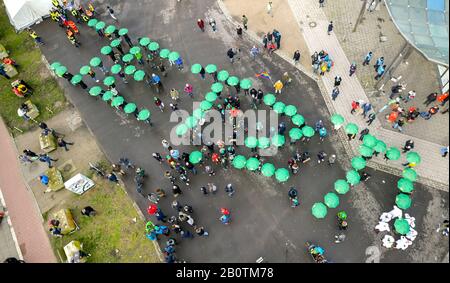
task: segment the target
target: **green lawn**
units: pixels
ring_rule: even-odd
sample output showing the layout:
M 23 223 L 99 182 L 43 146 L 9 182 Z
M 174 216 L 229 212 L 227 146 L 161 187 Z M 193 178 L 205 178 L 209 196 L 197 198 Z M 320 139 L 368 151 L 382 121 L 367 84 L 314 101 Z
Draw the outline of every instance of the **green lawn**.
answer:
M 92 255 L 87 262 L 96 263 L 151 263 L 160 262 L 153 242 L 146 238 L 145 233 L 145 223 L 139 217 L 128 196 L 119 186 L 92 176 L 92 179 L 96 182 L 96 186 L 81 196 L 74 195 L 63 203 L 70 204 L 70 207 L 60 204 L 45 215 L 48 223 L 48 218 L 53 212 L 63 208 L 70 208 L 74 218 L 80 229 L 70 235 L 59 238 L 51 237 L 51 243 L 55 250 L 58 258 L 58 252 L 66 261 L 63 249 L 64 246 L 73 240 L 79 240 L 83 245 L 83 249 Z M 99 213 L 95 216 L 90 218 L 81 215 L 80 210 L 87 205 L 91 206 Z M 133 223 L 133 218 L 137 218 L 137 223 Z
M 31 97 L 31 101 L 36 104 L 41 114 L 36 121 L 43 121 L 48 119 L 64 109 L 66 104 L 64 96 L 56 81 L 52 76 L 41 59 L 42 54 L 25 31 L 17 35 L 10 23 L 4 7 L 3 1 L 0 1 L 0 43 L 9 51 L 10 57 L 14 59 L 19 65 L 19 75 L 10 80 L 6 80 L 3 76 L 0 76 L 0 114 L 3 118 L 9 129 L 16 135 L 21 132 L 12 129 L 15 127 L 25 131 L 33 127 L 33 122 L 26 122 L 17 115 L 17 110 L 20 105 L 25 99 L 18 98 L 12 91 L 10 83 L 16 79 L 20 78 L 26 82 L 34 89 L 34 93 Z

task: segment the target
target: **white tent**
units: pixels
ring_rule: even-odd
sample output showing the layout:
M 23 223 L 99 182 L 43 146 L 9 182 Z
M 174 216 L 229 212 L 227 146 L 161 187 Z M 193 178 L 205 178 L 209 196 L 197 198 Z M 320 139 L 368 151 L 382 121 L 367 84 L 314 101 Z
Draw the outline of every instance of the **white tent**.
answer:
M 49 15 L 49 12 L 52 7 L 52 0 L 4 0 L 5 7 L 11 23 L 14 26 L 16 30 L 21 30 L 30 26 L 41 20 L 43 16 L 44 17 Z

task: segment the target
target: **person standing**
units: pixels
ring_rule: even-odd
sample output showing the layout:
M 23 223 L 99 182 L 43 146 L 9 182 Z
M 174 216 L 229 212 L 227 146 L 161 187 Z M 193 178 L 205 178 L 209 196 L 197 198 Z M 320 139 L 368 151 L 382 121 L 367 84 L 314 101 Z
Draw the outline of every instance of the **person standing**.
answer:
M 268 39 L 266 33 L 263 37 L 263 40 L 262 40 L 264 47 L 264 49 L 267 49 L 268 43 Z
M 272 2 L 268 2 L 266 9 L 267 9 L 267 13 L 272 17 L 273 17 L 272 8 Z
M 164 160 L 160 153 L 155 152 L 153 153 L 152 154 L 153 158 L 154 158 L 161 164 L 162 164 Z
M 216 21 L 212 18 L 210 18 L 209 23 L 212 28 L 213 32 L 216 32 L 217 28 Z
M 242 38 L 243 30 L 241 26 L 238 26 L 236 29 L 237 35 L 240 37 L 238 38 Z
M 199 73 L 203 81 L 204 79 L 205 81 L 205 76 L 206 72 L 204 68 L 202 67 Z
M 281 94 L 283 87 L 284 86 L 282 82 L 280 81 L 282 80 L 278 80 L 274 85 L 275 90 L 275 94 L 279 93 L 280 94 Z
M 385 71 L 386 65 L 382 65 L 384 66 L 379 66 L 377 69 L 377 75 L 375 77 L 376 80 L 378 80 L 384 75 Z
M 234 57 L 236 54 L 231 47 L 227 52 L 227 55 L 231 63 L 234 63 Z
M 376 117 L 376 114 L 375 113 L 371 113 L 368 117 L 367 123 L 369 127 L 371 124 L 372 124 Z
M 350 77 L 356 72 L 357 66 L 355 62 L 353 62 L 350 67 L 349 74 Z
M 328 155 L 323 151 L 321 151 L 317 154 L 318 160 L 319 165 L 320 163 L 325 161 L 325 157 Z
M 172 100 L 176 101 L 179 100 L 179 93 L 176 89 L 172 88 L 170 91 L 170 95 L 172 99 Z
M 334 26 L 333 25 L 333 21 L 330 21 L 329 26 L 328 24 L 327 32 L 329 36 L 333 30 Z
M 405 103 L 407 103 L 415 98 L 416 94 L 415 90 L 410 90 L 412 91 L 409 91 L 406 98 L 402 98 Z
M 118 19 L 116 18 L 114 10 L 109 6 L 107 6 L 107 9 L 110 16 L 114 21 L 118 21 Z
M 371 60 L 373 56 L 373 53 L 370 51 L 366 56 L 363 62 L 363 66 L 369 65 Z
M 362 141 L 363 141 L 364 136 L 368 134 L 370 130 L 367 128 L 363 129 L 360 133 L 360 136 L 359 140 Z
M 242 23 L 245 30 L 249 29 L 248 28 L 248 19 L 244 14 L 242 17 Z
M 189 96 L 192 98 L 193 98 L 193 86 L 187 83 L 184 88 L 184 92 Z
M 255 45 L 251 48 L 250 53 L 252 57 L 254 61 L 255 60 L 257 55 L 258 55 L 260 51 L 259 52 L 259 47 L 258 49 Z
M 233 184 L 227 184 L 225 188 L 225 192 L 227 193 L 230 198 L 234 195 L 235 191 L 232 185 Z
M 368 103 L 364 103 L 363 106 L 363 114 L 362 114 L 365 119 L 367 115 L 367 114 L 371 109 L 372 111 L 372 106 L 371 104 L 367 102 Z
M 325 0 L 319 0 L 319 8 L 321 8 L 325 7 Z
M 332 93 L 332 99 L 334 102 L 340 93 L 339 87 L 336 86 L 333 90 Z
M 164 104 L 159 98 L 155 97 L 154 98 L 154 104 L 162 111 L 160 112 L 164 112 Z
M 200 28 L 203 33 L 205 30 L 205 25 L 203 20 L 202 19 L 198 19 L 197 22 L 198 27 Z
M 295 66 L 300 60 L 301 55 L 299 50 L 296 50 L 294 53 L 293 57 L 294 63 Z
M 440 149 L 440 153 L 443 158 L 445 158 L 448 154 L 449 150 L 449 146 L 445 147 L 443 147 Z
M 333 154 L 329 157 L 328 161 L 328 165 L 331 166 L 334 164 L 335 164 L 336 159 L 336 155 L 334 154 Z
M 34 39 L 36 43 L 40 45 L 44 45 L 45 44 L 41 38 L 41 37 L 37 35 L 37 34 L 34 30 L 30 29 L 28 29 L 29 36 Z
M 274 36 L 277 47 L 277 49 L 280 49 L 281 47 L 281 33 L 275 30 L 274 31 Z
M 405 153 L 413 149 L 414 147 L 414 141 L 412 140 L 407 140 L 405 143 L 404 147 L 402 148 L 403 152 L 404 153 Z
M 69 150 L 67 146 L 68 145 L 73 145 L 74 143 L 69 142 L 65 141 L 62 137 L 59 137 L 57 140 L 57 144 L 59 147 L 63 147 L 66 151 L 70 151 Z
M 339 87 L 342 81 L 342 78 L 338 75 L 337 75 L 334 80 L 334 87 Z
M 425 104 L 427 106 L 437 100 L 437 98 L 438 94 L 436 92 L 429 94 L 427 97 L 426 101 L 423 102 L 423 104 Z

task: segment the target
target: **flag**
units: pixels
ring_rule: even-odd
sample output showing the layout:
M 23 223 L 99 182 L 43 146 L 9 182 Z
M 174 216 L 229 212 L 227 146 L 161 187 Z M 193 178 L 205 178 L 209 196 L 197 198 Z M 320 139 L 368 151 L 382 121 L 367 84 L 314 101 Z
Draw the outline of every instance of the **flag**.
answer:
M 271 80 L 271 78 L 268 72 L 267 71 L 263 71 L 265 72 L 262 72 L 258 74 L 256 74 L 256 77 L 259 78 L 263 78 Z

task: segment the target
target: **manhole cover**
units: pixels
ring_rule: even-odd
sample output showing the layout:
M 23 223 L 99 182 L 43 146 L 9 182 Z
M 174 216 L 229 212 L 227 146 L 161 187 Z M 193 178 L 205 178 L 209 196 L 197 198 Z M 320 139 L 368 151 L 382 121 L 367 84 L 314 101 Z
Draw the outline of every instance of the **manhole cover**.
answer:
M 71 171 L 73 167 L 72 164 L 66 164 L 65 166 L 64 164 L 63 171 L 66 172 L 70 172 Z
M 315 21 L 311 21 L 310 23 L 309 21 L 309 25 L 311 28 L 315 28 L 317 25 L 317 23 Z

